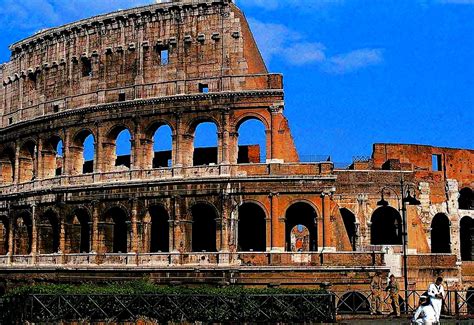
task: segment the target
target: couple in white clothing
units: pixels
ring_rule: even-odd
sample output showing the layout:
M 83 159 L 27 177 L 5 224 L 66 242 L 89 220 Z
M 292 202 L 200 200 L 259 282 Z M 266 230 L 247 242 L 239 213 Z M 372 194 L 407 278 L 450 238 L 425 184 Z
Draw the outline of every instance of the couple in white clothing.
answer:
M 440 277 L 438 277 L 435 283 L 430 284 L 426 295 L 422 295 L 420 298 L 420 305 L 417 310 L 413 318 L 413 322 L 417 324 L 432 324 L 439 323 L 443 301 L 445 292 L 442 283 L 443 279 Z

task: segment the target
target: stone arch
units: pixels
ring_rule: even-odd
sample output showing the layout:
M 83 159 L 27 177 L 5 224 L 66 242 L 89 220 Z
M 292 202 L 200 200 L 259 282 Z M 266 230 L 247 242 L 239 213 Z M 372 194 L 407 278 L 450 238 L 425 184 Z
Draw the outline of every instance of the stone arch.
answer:
M 49 209 L 39 217 L 37 221 L 38 247 L 38 254 L 50 254 L 59 252 L 59 248 L 60 226 L 59 216 L 56 212 L 51 209 Z
M 261 205 L 251 201 L 244 201 L 238 208 L 238 250 L 241 251 L 257 251 L 261 252 L 266 251 L 266 223 L 267 215 L 265 209 L 263 209 Z
M 162 120 L 156 120 L 150 124 L 145 132 L 146 142 L 144 146 L 144 155 L 147 167 L 148 168 L 155 168 L 172 167 L 174 163 L 173 139 L 175 131 L 172 125 L 166 121 Z M 165 144 L 165 137 L 168 137 L 169 145 L 160 145 L 162 140 Z
M 383 206 L 385 207 L 380 207 L 373 212 L 371 219 L 371 245 L 402 245 L 402 222 L 401 217 L 398 211 L 392 207 L 388 206 Z
M 169 243 L 170 237 L 169 214 L 167 210 L 164 205 L 160 204 L 154 204 L 149 207 L 149 211 L 151 226 L 150 233 L 150 242 L 149 246 L 152 253 L 157 252 L 170 252 L 170 247 Z
M 431 253 L 451 253 L 450 223 L 449 219 L 446 215 L 442 213 L 437 213 L 434 217 L 431 224 Z
M 460 224 L 460 237 L 461 261 L 474 261 L 474 221 L 470 216 L 466 216 L 461 219 Z
M 130 169 L 131 167 L 133 147 L 132 149 L 133 136 L 130 128 L 123 124 L 118 124 L 110 128 L 106 133 L 103 143 L 102 142 L 103 151 L 104 171 L 110 171 L 119 169 Z
M 80 207 L 75 209 L 69 216 L 66 220 L 65 229 L 66 245 L 66 249 L 65 247 L 67 253 L 89 253 L 91 249 L 91 215 L 87 208 Z
M 369 313 L 370 311 L 370 304 L 366 296 L 360 292 L 354 291 L 350 291 L 341 296 L 337 304 L 337 312 L 341 314 L 348 313 L 346 314 Z
M 53 135 L 43 141 L 42 152 L 42 167 L 43 178 L 51 178 L 62 175 L 63 171 L 63 167 L 64 163 L 63 158 L 62 150 L 64 143 L 62 139 L 59 135 Z
M 285 235 L 286 251 L 317 251 L 317 212 L 313 206 L 306 202 L 301 201 L 292 204 L 287 209 L 285 215 Z
M 101 222 L 99 226 L 99 235 L 103 244 L 101 250 L 105 253 L 127 253 L 130 245 L 130 229 L 129 214 L 127 210 L 120 206 L 113 206 L 105 211 L 105 212 L 102 216 Z
M 356 240 L 357 236 L 356 231 L 356 217 L 354 213 L 348 209 L 346 208 L 340 208 L 339 210 L 344 223 L 345 228 L 350 242 L 353 250 L 355 251 L 356 249 Z
M 216 250 L 217 229 L 216 220 L 218 217 L 217 209 L 211 204 L 207 202 L 197 202 L 190 207 L 192 222 L 192 252 L 199 252 L 204 251 L 211 252 L 215 252 Z
M 238 132 L 238 130 L 242 124 L 249 120 L 256 119 L 254 120 L 259 120 L 264 126 L 266 131 L 270 131 L 270 125 L 266 117 L 261 114 L 254 112 L 247 112 L 249 113 L 245 113 L 238 118 L 235 122 L 235 126 L 234 128 L 235 132 Z
M 76 175 L 94 172 L 94 164 L 96 157 L 95 158 L 96 144 L 96 137 L 91 130 L 86 128 L 87 129 L 82 129 L 75 134 L 72 139 L 72 144 L 69 149 L 69 152 L 71 159 L 69 159 L 71 166 L 71 174 Z
M 13 244 L 14 242 L 13 253 L 15 255 L 27 255 L 31 253 L 32 247 L 32 217 L 30 211 L 21 211 L 15 216 L 13 225 L 14 229 L 14 233 Z
M 9 221 L 8 217 L 4 215 L 0 215 L 0 255 L 6 255 L 9 251 L 9 230 L 10 228 Z
M 31 181 L 35 179 L 37 175 L 36 163 L 37 147 L 37 142 L 31 139 L 26 139 L 20 147 L 19 156 L 19 183 Z
M 470 188 L 469 187 L 465 187 L 460 190 L 458 199 L 459 209 L 468 210 L 470 210 L 474 209 L 474 191 Z
M 0 182 L 5 185 L 13 184 L 15 179 L 15 151 L 12 147 L 8 146 L 3 149 L 0 156 L 0 173 L 1 177 Z
M 248 116 L 241 119 L 237 125 L 236 131 L 237 139 L 237 163 L 260 163 L 265 162 L 268 156 L 268 150 L 270 138 L 269 135 L 269 131 L 266 125 L 260 118 L 253 116 Z M 252 132 L 256 132 L 260 128 L 260 135 L 252 134 Z M 246 128 L 246 126 L 250 126 L 250 128 Z

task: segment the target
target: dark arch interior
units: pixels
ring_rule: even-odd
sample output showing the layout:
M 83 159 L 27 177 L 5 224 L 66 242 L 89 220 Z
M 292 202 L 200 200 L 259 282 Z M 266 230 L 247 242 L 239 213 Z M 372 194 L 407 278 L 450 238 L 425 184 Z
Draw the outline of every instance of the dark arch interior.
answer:
M 345 227 L 347 233 L 353 250 L 356 250 L 356 244 L 355 239 L 356 241 L 356 236 L 355 221 L 356 223 L 355 215 L 349 210 L 345 208 L 341 208 L 340 211 Z
M 106 214 L 105 235 L 105 241 L 106 251 L 116 253 L 127 253 L 128 249 L 128 237 L 127 216 L 123 209 L 119 208 L 113 208 L 108 210 Z
M 15 221 L 14 244 L 14 255 L 25 255 L 31 253 L 32 235 L 32 221 L 30 213 L 23 213 L 17 217 Z
M 67 225 L 67 230 L 68 234 L 67 237 L 69 241 L 69 251 L 75 253 L 90 253 L 90 217 L 87 211 L 82 209 L 79 209 L 74 211 L 71 224 Z
M 239 221 L 238 230 L 238 243 L 240 251 L 258 251 L 262 252 L 266 251 L 266 217 L 265 213 L 261 207 L 254 203 L 243 203 L 238 210 Z
M 5 216 L 0 216 L 0 255 L 6 255 L 8 252 L 9 248 L 8 244 L 9 231 L 9 227 L 8 218 Z
M 48 211 L 41 217 L 38 226 L 38 230 L 39 246 L 38 248 L 40 253 L 45 254 L 57 253 L 59 250 L 59 221 L 57 215 L 52 211 Z
M 450 223 L 448 217 L 444 214 L 437 214 L 433 219 L 431 227 L 431 247 L 432 253 L 451 253 L 450 242 Z
M 169 218 L 168 213 L 164 207 L 160 206 L 152 206 L 150 209 L 151 223 L 152 221 L 151 227 L 150 248 L 150 252 L 169 252 Z
M 474 193 L 472 189 L 468 188 L 464 188 L 460 190 L 460 195 L 458 199 L 459 207 L 459 209 L 469 210 L 474 209 Z
M 37 173 L 35 163 L 36 158 L 35 155 L 37 148 L 36 143 L 30 140 L 28 141 L 21 147 L 20 152 L 19 174 L 19 178 L 20 182 L 28 182 L 35 179 Z
M 311 251 L 317 251 L 317 238 L 316 213 L 313 207 L 312 208 L 309 204 L 300 202 L 292 205 L 286 212 L 285 231 L 285 236 L 286 248 L 287 252 L 292 250 L 291 239 L 291 233 L 295 226 L 304 226 L 308 229 L 309 233 L 309 247 Z M 304 229 L 303 227 L 298 228 Z
M 9 184 L 13 183 L 14 179 L 15 165 L 15 155 L 14 151 L 10 148 L 8 148 L 3 151 L 0 157 L 0 174 L 1 176 L 0 181 L 5 184 Z
M 394 208 L 390 207 L 380 207 L 373 213 L 371 221 L 372 222 L 371 229 L 371 244 L 376 245 L 402 245 L 402 223 L 400 215 Z
M 94 170 L 95 141 L 94 135 L 88 130 L 84 130 L 77 134 L 74 140 L 75 145 L 83 151 L 78 155 L 76 155 L 75 158 L 76 160 L 82 159 L 82 173 L 92 173 Z
M 366 313 L 370 312 L 370 304 L 367 298 L 361 293 L 354 291 L 353 292 L 349 292 L 345 294 L 340 298 L 337 308 L 338 313 Z
M 212 206 L 205 204 L 197 204 L 191 208 L 193 222 L 192 229 L 192 250 L 195 252 L 205 251 L 210 252 L 216 252 L 216 219 L 217 217 L 214 209 Z
M 460 226 L 460 235 L 461 257 L 462 261 L 470 261 L 474 260 L 473 251 L 474 253 L 473 245 L 474 247 L 474 222 L 471 218 L 466 216 L 461 219 Z

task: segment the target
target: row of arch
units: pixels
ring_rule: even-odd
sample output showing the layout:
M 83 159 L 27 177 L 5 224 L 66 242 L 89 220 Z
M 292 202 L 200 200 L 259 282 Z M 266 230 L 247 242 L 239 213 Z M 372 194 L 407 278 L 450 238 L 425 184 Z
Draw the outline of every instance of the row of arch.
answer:
M 373 245 L 402 245 L 402 220 L 398 211 L 392 207 L 388 206 L 386 207 L 381 207 L 375 210 L 371 218 L 371 225 L 370 229 L 371 233 L 370 242 Z M 433 218 L 431 225 L 431 253 L 443 253 L 448 254 L 452 252 L 451 247 L 451 223 L 448 217 L 442 213 L 438 213 Z M 469 261 L 474 260 L 474 222 L 471 217 L 465 216 L 460 220 L 460 232 L 459 236 L 460 240 L 461 256 L 462 260 Z M 341 207 L 340 211 L 348 235 L 354 250 L 356 249 L 356 229 L 355 225 L 356 221 L 355 215 L 349 210 Z
M 171 167 L 176 165 L 178 150 L 176 140 L 178 136 L 172 126 L 162 121 L 152 123 L 145 131 L 142 139 L 138 136 L 132 134 L 131 127 L 124 125 L 116 125 L 107 132 L 105 138 L 98 143 L 96 133 L 89 129 L 83 129 L 72 135 L 69 146 L 65 149 L 64 136 L 56 134 L 40 142 L 32 139 L 27 140 L 21 144 L 17 153 L 14 146 L 6 146 L 0 153 L 0 160 L 1 180 L 3 184 L 10 184 L 16 182 L 27 182 L 38 178 L 45 179 L 52 178 L 63 174 L 76 175 L 94 172 L 96 168 L 100 168 L 102 172 L 126 169 L 146 169 Z M 216 164 L 220 163 L 219 158 L 220 133 L 217 122 L 210 119 L 201 119 L 190 125 L 179 146 L 186 144 L 189 154 L 184 154 L 181 165 L 188 166 L 195 166 Z M 267 157 L 268 127 L 261 119 L 253 116 L 247 116 L 239 121 L 236 127 L 236 132 L 232 134 L 236 139 L 235 153 L 231 156 L 236 159 L 227 163 L 258 163 L 265 162 Z M 103 166 L 96 166 L 97 155 L 101 155 Z M 143 163 L 139 164 L 138 159 L 142 159 Z M 64 157 L 67 150 L 69 157 Z M 140 150 L 136 151 L 138 145 Z
M 89 253 L 92 249 L 92 242 L 97 239 L 99 251 L 107 253 L 124 253 L 132 251 L 132 239 L 131 220 L 127 211 L 121 207 L 112 207 L 100 216 L 98 231 L 95 239 L 92 230 L 93 221 L 89 212 L 84 208 L 78 208 L 69 216 L 62 220 L 54 210 L 48 210 L 36 219 L 37 243 L 33 247 L 33 222 L 31 213 L 26 211 L 21 212 L 10 224 L 6 215 L 0 218 L 1 238 L 0 255 L 5 254 L 10 251 L 16 255 L 23 255 L 30 254 L 34 249 L 36 253 L 45 254 L 56 253 L 62 251 L 66 253 Z M 315 209 L 307 203 L 299 202 L 290 206 L 286 212 L 285 236 L 287 251 L 304 251 L 317 250 L 317 236 L 316 213 Z M 266 231 L 268 218 L 264 208 L 257 203 L 246 202 L 238 207 L 238 217 L 236 227 L 238 251 L 267 251 Z M 191 219 L 191 250 L 195 252 L 215 252 L 217 248 L 217 231 L 219 216 L 214 206 L 206 203 L 197 203 L 190 208 Z M 166 209 L 161 205 L 153 205 L 148 210 L 146 215 L 139 224 L 139 237 L 148 239 L 143 244 L 143 250 L 147 252 L 168 252 L 173 248 L 170 239 L 172 221 Z M 63 237 L 64 247 L 60 246 Z M 14 245 L 10 250 L 9 244 Z
M 63 235 L 66 241 L 64 249 L 69 253 L 90 252 L 93 238 L 91 216 L 87 209 L 76 209 L 73 214 L 62 220 L 56 212 L 49 210 L 40 216 L 36 223 L 38 241 L 37 252 L 42 253 L 53 253 L 60 251 L 60 239 Z M 285 251 L 317 251 L 317 213 L 313 206 L 302 201 L 289 206 L 285 214 Z M 253 202 L 246 202 L 238 207 L 236 230 L 238 251 L 267 251 L 267 213 L 263 207 Z M 97 236 L 102 252 L 127 252 L 131 250 L 131 220 L 126 210 L 120 207 L 109 208 L 100 218 Z M 191 250 L 197 252 L 204 251 L 215 252 L 216 246 L 219 215 L 213 205 L 199 202 L 191 207 Z M 161 204 L 149 207 L 147 214 L 140 224 L 140 231 L 142 238 L 148 238 L 143 248 L 150 252 L 166 252 L 170 250 L 170 225 L 171 219 L 166 209 Z M 371 245 L 402 245 L 401 217 L 396 209 L 389 207 L 379 207 L 372 215 Z M 12 236 L 13 254 L 31 254 L 32 246 L 32 218 L 30 213 L 25 211 L 10 224 L 6 216 L 0 216 L 1 238 L 3 243 L 0 248 L 0 253 L 6 254 L 9 250 L 9 228 L 13 227 Z M 445 214 L 439 213 L 433 218 L 431 228 L 431 253 L 451 253 L 451 242 L 450 221 Z M 462 260 L 470 261 L 474 259 L 474 220 L 466 216 L 460 220 L 460 243 Z M 349 209 L 341 208 L 341 213 L 347 234 L 355 251 L 356 241 L 355 217 Z

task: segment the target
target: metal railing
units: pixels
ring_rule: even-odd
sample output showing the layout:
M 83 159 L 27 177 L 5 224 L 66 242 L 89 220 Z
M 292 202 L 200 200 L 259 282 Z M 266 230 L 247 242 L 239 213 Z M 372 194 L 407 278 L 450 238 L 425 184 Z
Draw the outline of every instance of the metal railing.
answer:
M 69 295 L 64 294 L 48 295 L 30 295 L 25 298 L 17 298 L 3 301 L 4 307 L 0 313 L 0 318 L 5 324 L 24 323 L 46 323 L 66 321 L 76 321 L 87 322 L 94 321 L 112 322 L 135 321 L 139 319 L 144 319 L 162 322 L 176 321 L 181 322 L 185 321 L 190 322 L 275 322 L 298 323 L 310 321 L 315 322 L 335 322 L 334 296 L 328 293 L 307 294 L 143 294 L 117 295 L 113 294 Z
M 347 291 L 345 292 L 334 292 L 337 314 L 347 314 L 351 315 L 360 314 L 370 314 L 374 296 L 371 291 Z M 457 318 L 474 317 L 474 290 L 463 291 L 451 290 L 446 292 L 446 296 L 443 302 L 442 316 L 453 317 Z M 418 291 L 408 290 L 408 297 L 404 300 L 404 293 L 400 291 L 399 300 L 400 310 L 404 312 L 405 302 L 407 305 L 407 310 L 409 314 L 414 314 L 418 307 L 420 296 L 426 293 L 426 291 Z M 386 293 L 382 293 L 382 312 L 387 313 L 393 312 L 390 304 L 391 300 Z

